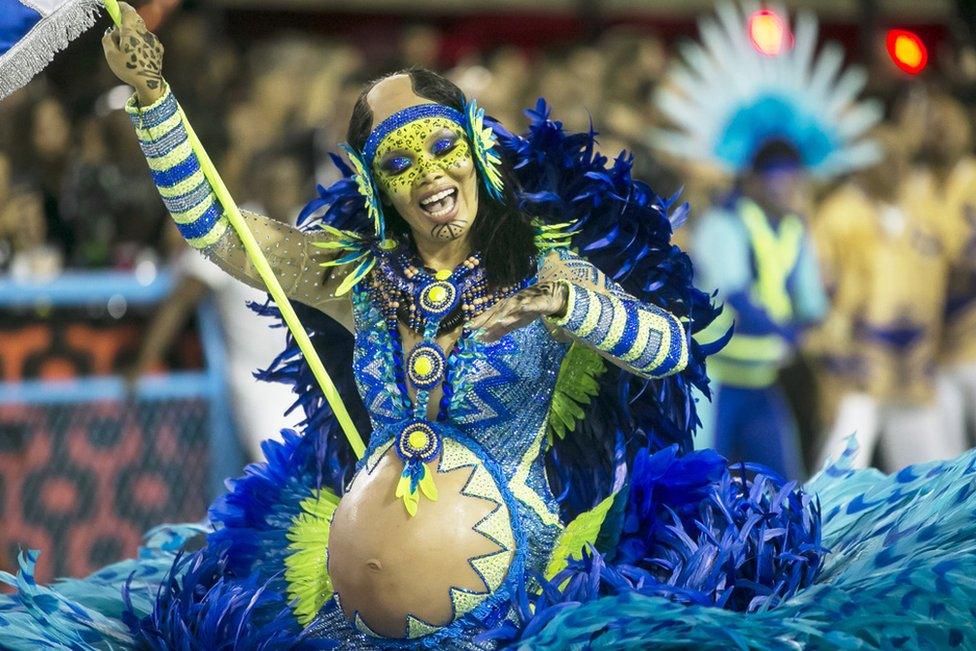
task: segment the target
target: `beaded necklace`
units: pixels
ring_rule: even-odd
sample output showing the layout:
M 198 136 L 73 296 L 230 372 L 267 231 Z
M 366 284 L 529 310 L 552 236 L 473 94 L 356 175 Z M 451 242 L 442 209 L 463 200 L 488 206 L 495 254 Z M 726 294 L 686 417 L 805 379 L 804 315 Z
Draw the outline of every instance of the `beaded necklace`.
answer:
M 404 396 L 409 396 L 407 382 L 416 389 L 411 416 L 401 428 L 394 441 L 394 450 L 405 466 L 396 489 L 396 497 L 403 500 L 409 515 L 415 515 L 421 494 L 433 501 L 438 498 L 433 476 L 426 465 L 437 457 L 442 448 L 442 437 L 436 424 L 447 420 L 452 393 L 450 370 L 457 348 L 448 356 L 436 341 L 438 334 L 452 330 L 528 284 L 528 280 L 513 286 L 493 291 L 489 290 L 478 253 L 468 257 L 452 271 L 430 271 L 415 263 L 401 251 L 382 256 L 368 286 L 376 305 L 381 306 L 393 343 L 393 359 L 398 388 Z M 419 335 L 423 338 L 405 356 L 398 326 L 401 321 Z M 435 422 L 428 421 L 427 414 L 431 390 L 441 385 L 443 394 Z M 468 334 L 465 328 L 461 336 Z

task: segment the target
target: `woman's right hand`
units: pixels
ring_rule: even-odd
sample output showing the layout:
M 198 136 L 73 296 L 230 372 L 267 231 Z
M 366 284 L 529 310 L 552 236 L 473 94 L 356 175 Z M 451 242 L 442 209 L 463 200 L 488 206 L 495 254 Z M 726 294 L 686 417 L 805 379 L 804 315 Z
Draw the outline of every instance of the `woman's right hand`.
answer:
M 119 1 L 121 12 L 121 27 L 111 27 L 102 38 L 103 47 L 108 64 L 113 73 L 122 81 L 135 89 L 141 106 L 150 106 L 164 94 L 164 84 L 161 72 L 164 48 L 157 37 L 149 32 L 143 20 L 131 5 Z

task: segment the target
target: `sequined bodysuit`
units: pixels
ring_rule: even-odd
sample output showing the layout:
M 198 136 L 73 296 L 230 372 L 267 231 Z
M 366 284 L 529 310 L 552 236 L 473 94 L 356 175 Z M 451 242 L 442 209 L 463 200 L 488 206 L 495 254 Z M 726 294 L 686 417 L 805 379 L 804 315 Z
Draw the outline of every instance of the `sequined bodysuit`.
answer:
M 543 279 L 566 284 L 569 299 L 563 318 L 535 321 L 492 343 L 482 343 L 463 326 L 456 341 L 445 347 L 444 389 L 437 416 L 426 415 L 443 442 L 438 472 L 471 465 L 474 469 L 464 491 L 500 505 L 474 529 L 497 543 L 498 551 L 471 561 L 489 589 L 481 594 L 451 590 L 454 617 L 448 626 L 438 626 L 407 616 L 405 645 L 413 637 L 428 640 L 464 639 L 467 613 L 483 616 L 502 605 L 526 579 L 544 571 L 562 527 L 557 506 L 546 479 L 544 461 L 547 421 L 562 359 L 572 341 L 593 348 L 611 362 L 644 377 L 659 377 L 682 370 L 688 358 L 686 330 L 674 316 L 653 305 L 639 303 L 587 262 L 565 249 L 554 249 L 539 255 L 537 277 L 525 280 L 523 286 Z M 390 320 L 389 298 L 374 290 L 369 278 L 357 284 L 350 294 L 337 296 L 336 289 L 345 274 L 321 267 L 336 254 L 313 245 L 330 237 L 325 231 L 302 231 L 252 213 L 244 217 L 290 298 L 319 308 L 355 332 L 354 368 L 359 389 L 374 429 L 359 470 L 368 472 L 388 453 L 412 415 L 412 402 L 402 368 L 407 347 L 396 319 Z M 127 107 L 163 198 L 187 241 L 237 278 L 260 289 L 261 281 L 243 253 L 242 246 L 201 173 L 176 114 L 176 101 L 168 91 L 158 103 L 142 109 L 131 102 Z M 310 626 L 320 634 L 363 646 L 369 638 L 370 628 L 356 616 L 351 624 L 338 609 L 326 607 Z

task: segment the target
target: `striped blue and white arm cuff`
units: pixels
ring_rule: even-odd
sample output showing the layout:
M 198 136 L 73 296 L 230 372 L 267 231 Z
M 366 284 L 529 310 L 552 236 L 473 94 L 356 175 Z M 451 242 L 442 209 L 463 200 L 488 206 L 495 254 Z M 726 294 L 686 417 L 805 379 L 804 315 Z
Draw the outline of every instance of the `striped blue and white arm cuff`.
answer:
M 228 221 L 218 200 L 202 171 L 197 157 L 192 150 L 176 99 L 167 86 L 163 97 L 148 107 L 139 107 L 135 94 L 126 102 L 125 110 L 131 119 L 154 181 L 166 207 L 184 238 L 195 248 L 203 249 L 217 242 L 226 232 Z
M 688 344 L 684 327 L 675 316 L 653 305 L 642 303 L 621 291 L 608 294 L 590 290 L 566 281 L 560 281 L 568 287 L 567 309 L 563 317 L 551 320 L 553 324 L 564 329 L 577 338 L 618 361 L 634 374 L 649 378 L 660 378 L 679 372 L 686 367 L 688 359 Z

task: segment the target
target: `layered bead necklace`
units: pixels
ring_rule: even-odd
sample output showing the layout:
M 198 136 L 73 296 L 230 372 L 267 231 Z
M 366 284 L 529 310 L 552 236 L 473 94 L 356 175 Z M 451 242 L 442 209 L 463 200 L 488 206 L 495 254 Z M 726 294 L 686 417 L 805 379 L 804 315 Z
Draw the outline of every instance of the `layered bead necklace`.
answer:
M 493 291 L 488 288 L 479 254 L 474 254 L 466 259 L 452 271 L 430 271 L 415 263 L 402 252 L 393 252 L 380 258 L 377 273 L 372 274 L 369 286 L 375 304 L 381 306 L 394 344 L 393 356 L 398 387 L 404 396 L 408 396 L 407 381 L 416 389 L 411 418 L 402 426 L 394 441 L 395 451 L 405 466 L 396 490 L 397 498 L 402 499 L 409 514 L 415 515 L 421 493 L 432 501 L 437 499 L 437 490 L 427 464 L 438 456 L 442 448 L 442 437 L 436 424 L 427 419 L 430 394 L 437 386 L 444 386 L 436 422 L 445 421 L 452 393 L 449 372 L 454 354 L 448 356 L 436 341 L 438 334 L 451 331 L 526 285 L 528 281 Z M 399 335 L 398 323 L 402 321 L 422 338 L 404 358 L 403 343 Z

